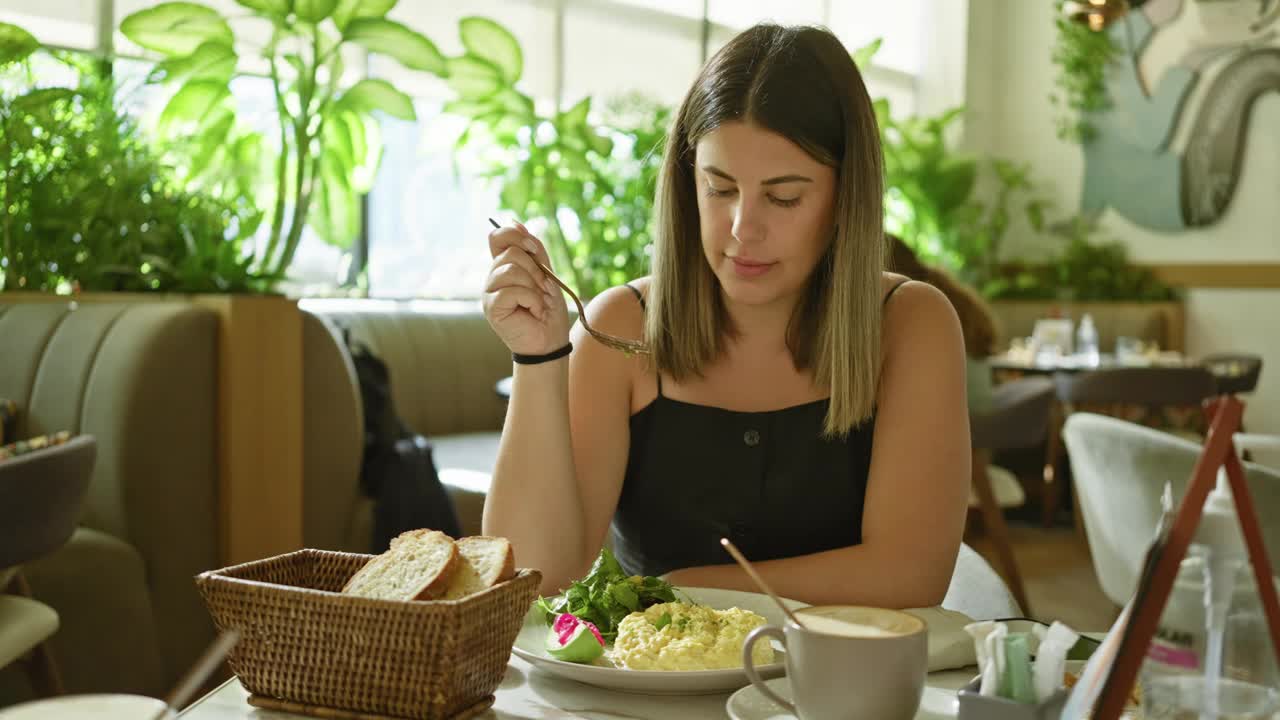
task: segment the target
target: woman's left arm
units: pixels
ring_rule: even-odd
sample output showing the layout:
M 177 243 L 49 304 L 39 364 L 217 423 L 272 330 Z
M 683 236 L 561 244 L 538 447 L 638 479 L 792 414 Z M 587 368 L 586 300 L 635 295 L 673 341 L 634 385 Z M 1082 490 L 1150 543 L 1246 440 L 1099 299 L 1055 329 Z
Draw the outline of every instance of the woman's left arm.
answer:
M 969 494 L 971 455 L 966 395 L 963 339 L 954 309 L 944 295 L 928 284 L 913 282 L 896 292 L 886 306 L 882 344 L 884 360 L 880 378 L 873 449 L 862 520 L 862 544 L 788 559 L 752 563 L 778 594 L 813 604 L 858 604 L 885 607 L 926 607 L 940 604 L 948 588 L 962 538 Z M 673 584 L 757 591 L 756 586 L 740 568 L 733 564 L 675 570 L 666 577 Z

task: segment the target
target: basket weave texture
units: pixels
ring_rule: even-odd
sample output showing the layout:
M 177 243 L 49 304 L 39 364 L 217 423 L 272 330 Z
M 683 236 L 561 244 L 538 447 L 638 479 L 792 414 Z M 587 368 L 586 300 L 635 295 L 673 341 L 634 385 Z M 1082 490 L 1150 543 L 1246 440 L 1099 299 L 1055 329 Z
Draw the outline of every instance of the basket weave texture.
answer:
M 522 568 L 513 579 L 459 601 L 404 602 L 372 599 L 339 594 L 346 581 L 375 556 L 306 549 L 201 574 L 195 580 L 218 630 L 238 629 L 242 638 L 227 659 L 231 669 L 250 693 L 293 702 L 403 718 L 445 720 L 493 694 L 503 679 L 513 645 L 540 584 L 540 572 Z

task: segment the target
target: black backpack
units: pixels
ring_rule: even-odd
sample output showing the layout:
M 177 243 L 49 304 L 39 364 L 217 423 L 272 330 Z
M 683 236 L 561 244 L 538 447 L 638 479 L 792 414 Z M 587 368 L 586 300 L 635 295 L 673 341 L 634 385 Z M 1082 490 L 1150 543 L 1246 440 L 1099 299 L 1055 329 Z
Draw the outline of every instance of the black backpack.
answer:
M 461 535 L 460 525 L 452 501 L 440 479 L 433 460 L 431 443 L 423 436 L 412 432 L 397 416 L 392 403 L 389 371 L 385 363 L 362 344 L 351 340 L 349 330 L 344 328 L 343 335 L 355 367 L 364 411 L 365 439 L 359 483 L 364 495 L 375 500 L 372 552 L 379 553 L 387 549 L 391 539 L 405 531 L 422 528 L 439 530 L 455 538 Z

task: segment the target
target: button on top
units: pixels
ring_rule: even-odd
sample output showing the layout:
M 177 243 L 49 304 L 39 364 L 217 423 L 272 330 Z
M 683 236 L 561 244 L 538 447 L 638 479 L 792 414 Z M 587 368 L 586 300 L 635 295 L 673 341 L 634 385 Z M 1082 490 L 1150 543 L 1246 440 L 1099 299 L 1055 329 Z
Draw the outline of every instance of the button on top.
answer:
M 744 443 L 748 446 L 753 447 L 758 445 L 760 441 L 760 433 L 753 429 L 745 432 L 743 437 Z

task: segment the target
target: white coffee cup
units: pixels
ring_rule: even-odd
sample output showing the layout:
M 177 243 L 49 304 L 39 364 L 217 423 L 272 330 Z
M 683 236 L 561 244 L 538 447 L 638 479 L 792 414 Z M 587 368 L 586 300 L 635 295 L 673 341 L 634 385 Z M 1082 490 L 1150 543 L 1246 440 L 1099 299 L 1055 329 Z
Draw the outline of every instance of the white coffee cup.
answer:
M 747 637 L 743 650 L 744 667 L 753 684 L 767 697 L 803 720 L 910 720 L 916 715 L 923 692 L 928 666 L 927 628 L 923 620 L 905 612 L 878 608 L 839 605 L 810 607 L 795 611 L 803 628 L 788 620 L 784 627 L 768 626 L 757 628 Z M 752 664 L 751 652 L 755 642 L 767 638 L 776 638 L 787 648 L 786 671 L 795 703 L 787 702 L 769 689 Z

